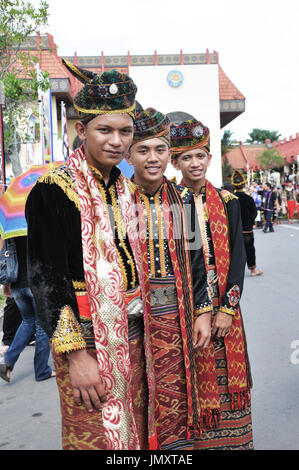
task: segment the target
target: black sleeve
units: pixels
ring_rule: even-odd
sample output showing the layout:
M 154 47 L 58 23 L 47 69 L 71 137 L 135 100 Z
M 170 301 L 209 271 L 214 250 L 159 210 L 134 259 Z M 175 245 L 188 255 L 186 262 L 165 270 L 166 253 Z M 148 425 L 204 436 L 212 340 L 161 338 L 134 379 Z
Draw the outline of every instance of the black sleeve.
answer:
M 257 215 L 257 209 L 254 201 L 252 197 L 250 196 L 249 195 L 250 199 L 248 199 L 249 210 L 252 223 L 254 223 L 255 219 Z
M 228 218 L 230 250 L 230 264 L 226 289 L 226 291 L 221 300 L 221 306 L 229 310 L 235 311 L 239 305 L 239 301 L 243 290 L 244 275 L 246 260 L 246 254 L 242 231 L 242 227 L 240 211 L 240 207 L 237 199 L 232 199 L 226 205 L 226 209 Z
M 73 245 L 73 237 L 80 233 L 80 214 L 73 202 L 69 200 L 61 188 L 55 184 L 37 183 L 28 196 L 26 207 L 26 217 L 28 225 L 28 281 L 36 301 L 39 323 L 51 338 L 57 326 L 62 309 L 66 306 L 70 306 L 78 320 L 79 318 L 78 308 L 70 270 L 70 258 Z

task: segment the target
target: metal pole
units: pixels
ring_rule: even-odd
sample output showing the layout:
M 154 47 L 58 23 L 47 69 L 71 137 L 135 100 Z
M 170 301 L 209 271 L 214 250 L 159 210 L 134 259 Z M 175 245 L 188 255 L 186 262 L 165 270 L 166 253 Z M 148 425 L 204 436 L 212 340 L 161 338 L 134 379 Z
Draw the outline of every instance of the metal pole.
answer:
M 44 134 L 43 113 L 43 93 L 39 85 L 38 87 L 38 93 L 39 111 L 40 131 L 41 150 L 42 160 L 42 164 L 45 164 L 45 155 Z M 37 79 L 39 80 L 41 75 L 41 71 L 39 66 L 38 64 L 35 66 L 37 74 Z
M 49 95 L 49 99 L 50 115 L 50 148 L 51 160 L 53 163 L 54 159 L 54 155 L 53 140 L 53 125 L 52 106 L 52 96 L 51 87 L 48 91 Z
M 0 104 L 0 153 L 2 168 L 2 176 L 3 188 L 4 192 L 6 188 L 6 180 L 5 161 L 5 153 L 4 138 L 4 134 L 3 130 L 4 128 L 3 123 L 2 104 Z

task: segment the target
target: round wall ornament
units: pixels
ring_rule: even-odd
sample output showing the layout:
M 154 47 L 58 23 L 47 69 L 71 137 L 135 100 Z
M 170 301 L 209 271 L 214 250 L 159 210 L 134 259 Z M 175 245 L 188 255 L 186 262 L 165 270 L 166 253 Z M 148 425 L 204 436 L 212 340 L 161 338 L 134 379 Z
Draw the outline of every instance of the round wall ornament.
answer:
M 184 78 L 182 72 L 178 70 L 173 70 L 168 73 L 167 78 L 168 84 L 173 87 L 179 87 L 183 82 Z

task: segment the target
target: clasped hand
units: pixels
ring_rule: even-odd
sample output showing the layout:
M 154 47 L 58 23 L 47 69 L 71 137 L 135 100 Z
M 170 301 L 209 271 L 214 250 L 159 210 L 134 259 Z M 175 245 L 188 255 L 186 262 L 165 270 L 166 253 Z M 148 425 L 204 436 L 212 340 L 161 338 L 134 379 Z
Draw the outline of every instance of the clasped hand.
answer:
M 196 320 L 194 324 L 194 330 L 193 345 L 194 349 L 198 349 L 201 350 L 207 347 L 212 337 L 221 338 L 225 336 L 229 333 L 233 318 L 232 316 L 226 313 L 222 312 L 218 312 L 212 319 L 212 313 L 206 313 L 199 316 Z

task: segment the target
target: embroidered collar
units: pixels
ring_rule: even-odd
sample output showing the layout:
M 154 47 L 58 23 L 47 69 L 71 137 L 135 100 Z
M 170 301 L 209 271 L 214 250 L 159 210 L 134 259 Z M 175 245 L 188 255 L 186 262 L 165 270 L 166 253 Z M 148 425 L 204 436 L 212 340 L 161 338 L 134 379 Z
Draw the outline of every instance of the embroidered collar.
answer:
M 134 182 L 134 174 L 131 178 L 131 181 L 134 186 L 134 189 L 137 190 L 144 195 L 149 198 L 152 198 L 162 191 L 166 181 L 166 179 L 164 176 L 162 182 L 158 189 L 153 193 L 151 194 L 146 192 L 146 190 L 140 185 Z
M 108 184 L 106 185 L 103 179 L 102 173 L 96 168 L 94 166 L 90 166 L 91 169 L 95 178 L 98 182 L 101 182 L 104 186 L 109 187 L 113 184 L 114 184 L 121 174 L 121 172 L 119 168 L 117 167 L 112 167 L 109 178 Z
M 206 194 L 206 185 L 202 186 L 199 191 L 200 192 L 195 192 L 193 188 L 191 187 L 189 187 L 185 184 L 184 180 L 182 180 L 181 183 L 182 186 L 187 187 L 188 187 L 189 190 L 196 196 L 198 196 L 200 194 Z

